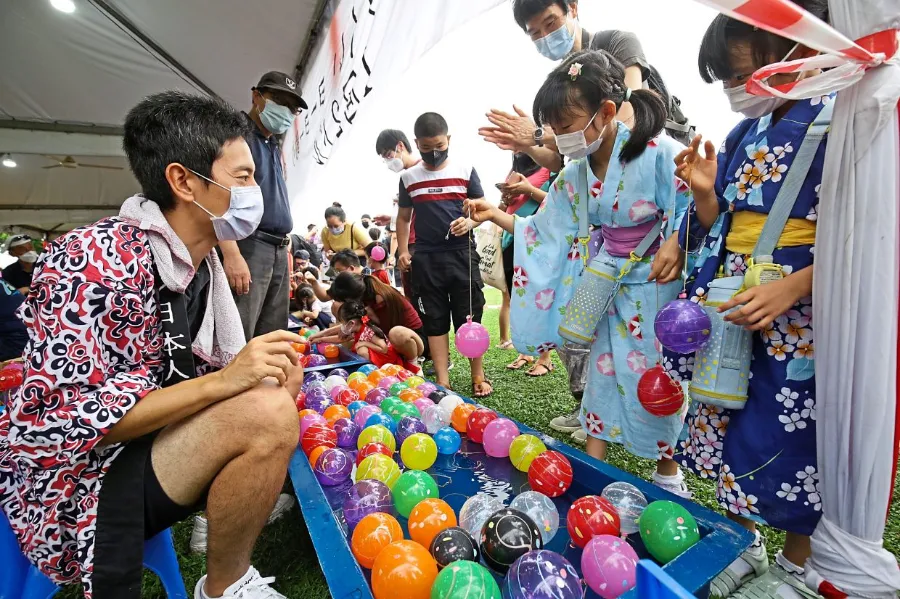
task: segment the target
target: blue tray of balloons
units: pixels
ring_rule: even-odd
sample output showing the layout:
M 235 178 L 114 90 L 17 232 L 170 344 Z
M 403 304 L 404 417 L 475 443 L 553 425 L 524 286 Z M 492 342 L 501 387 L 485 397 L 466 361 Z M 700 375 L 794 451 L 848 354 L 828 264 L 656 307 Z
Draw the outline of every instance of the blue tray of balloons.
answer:
M 367 363 L 367 360 L 342 346 L 338 346 L 340 352 L 337 358 L 328 359 L 327 362 L 318 366 L 309 366 L 305 368 L 305 372 L 329 372 L 334 369 L 341 368 L 353 372 L 361 366 Z
M 698 523 L 701 540 L 663 567 L 663 571 L 686 590 L 699 597 L 708 597 L 709 582 L 751 544 L 753 535 L 724 517 L 695 503 L 676 497 L 645 481 L 596 459 L 517 422 L 520 433 L 538 436 L 548 449 L 562 453 L 571 463 L 574 477 L 571 486 L 565 494 L 552 500 L 560 515 L 559 532 L 542 548 L 562 554 L 573 565 L 580 576 L 581 550 L 573 544 L 566 527 L 566 517 L 572 502 L 587 495 L 599 495 L 608 484 L 621 481 L 632 484 L 644 494 L 648 502 L 667 500 L 683 505 Z M 343 504 L 353 481 L 326 488 L 320 485 L 306 456 L 299 447 L 291 462 L 289 471 L 299 503 L 332 596 L 336 599 L 372 599 L 370 572 L 358 564 L 350 549 L 350 529 L 343 515 Z M 437 460 L 427 471 L 438 484 L 440 497 L 450 505 L 458 516 L 465 501 L 476 494 L 485 494 L 500 499 L 507 505 L 516 495 L 532 489 L 526 474 L 516 469 L 508 458 L 489 458 L 482 446 L 463 435 L 461 446 L 455 455 L 438 455 Z M 651 558 L 637 533 L 626 538 L 641 559 Z M 352 372 L 363 364 L 334 363 L 318 370 L 327 370 L 339 367 Z M 403 529 L 404 538 L 410 538 L 406 519 L 394 512 Z M 636 599 L 640 596 L 637 588 L 621 596 L 628 599 Z M 598 597 L 589 588 L 585 587 L 585 598 Z M 502 589 L 502 577 L 494 573 Z

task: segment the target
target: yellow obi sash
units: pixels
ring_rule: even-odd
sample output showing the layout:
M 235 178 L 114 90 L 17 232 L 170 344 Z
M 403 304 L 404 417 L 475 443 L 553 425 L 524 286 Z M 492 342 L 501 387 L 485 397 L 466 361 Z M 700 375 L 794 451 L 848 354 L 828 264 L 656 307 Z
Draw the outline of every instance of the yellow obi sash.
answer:
M 761 234 L 768 215 L 750 211 L 740 211 L 732 214 L 732 222 L 730 231 L 726 238 L 726 248 L 729 252 L 748 255 L 752 253 Z M 787 222 L 776 247 L 793 247 L 815 244 L 816 222 L 803 218 L 790 218 Z

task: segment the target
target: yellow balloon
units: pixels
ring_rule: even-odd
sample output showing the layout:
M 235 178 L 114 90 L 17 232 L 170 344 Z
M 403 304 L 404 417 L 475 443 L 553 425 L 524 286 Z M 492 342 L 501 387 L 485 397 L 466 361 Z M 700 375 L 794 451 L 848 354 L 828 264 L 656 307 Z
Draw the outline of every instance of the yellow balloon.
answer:
M 407 438 L 402 444 L 400 453 L 403 463 L 409 468 L 416 470 L 426 470 L 435 463 L 437 455 L 437 447 L 434 441 L 430 436 L 423 433 L 416 433 Z
M 373 479 L 381 481 L 390 488 L 393 488 L 401 473 L 398 465 L 394 460 L 382 454 L 373 454 L 362 461 L 357 470 L 356 477 L 357 482 L 364 479 Z
M 523 434 L 515 438 L 510 446 L 509 454 L 512 464 L 519 470 L 526 473 L 529 469 L 533 460 L 539 455 L 547 450 L 546 446 L 540 439 L 533 435 Z
M 417 376 L 408 377 L 405 382 L 409 385 L 409 388 L 415 388 L 425 382 L 424 378 Z
M 357 447 L 360 451 L 366 445 L 370 443 L 381 443 L 389 448 L 392 452 L 396 450 L 396 441 L 389 429 L 382 425 L 372 425 L 363 430 L 358 439 Z

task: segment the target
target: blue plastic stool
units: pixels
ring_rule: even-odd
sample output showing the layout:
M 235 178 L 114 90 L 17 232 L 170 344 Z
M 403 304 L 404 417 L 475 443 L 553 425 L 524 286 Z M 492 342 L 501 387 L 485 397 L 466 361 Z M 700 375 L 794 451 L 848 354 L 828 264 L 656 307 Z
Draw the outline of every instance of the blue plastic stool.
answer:
M 659 566 L 651 560 L 641 560 L 637 567 L 637 578 L 636 582 L 637 596 L 643 599 L 694 599 L 694 595 L 690 593 L 670 576 Z
M 59 588 L 34 566 L 22 555 L 15 535 L 5 516 L 0 516 L 0 564 L 4 564 L 0 571 L 0 599 L 50 599 L 58 592 Z M 159 577 L 169 599 L 189 599 L 183 582 L 172 539 L 171 530 L 167 529 L 145 543 L 144 552 L 144 565 Z

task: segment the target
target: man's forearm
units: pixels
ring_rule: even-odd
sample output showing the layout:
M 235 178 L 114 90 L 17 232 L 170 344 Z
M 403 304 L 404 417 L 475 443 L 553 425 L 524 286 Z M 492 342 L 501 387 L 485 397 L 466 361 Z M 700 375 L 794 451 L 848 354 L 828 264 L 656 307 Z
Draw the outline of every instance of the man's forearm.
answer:
M 224 384 L 220 371 L 153 391 L 148 394 L 131 408 L 122 419 L 117 422 L 101 441 L 99 445 L 109 445 L 135 439 L 148 434 L 185 419 L 217 402 L 228 398 L 228 387 Z
M 220 241 L 219 246 L 221 249 L 224 259 L 227 260 L 235 256 L 242 256 L 239 248 L 237 242 L 233 241 Z
M 410 230 L 410 220 L 402 217 L 398 216 L 397 223 L 397 241 L 400 254 L 408 253 L 409 251 L 408 245 Z
M 326 289 L 321 285 L 319 281 L 311 281 L 310 284 L 318 300 L 326 302 L 332 299 L 330 295 Z

